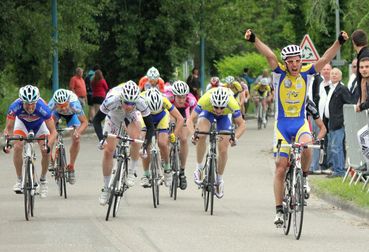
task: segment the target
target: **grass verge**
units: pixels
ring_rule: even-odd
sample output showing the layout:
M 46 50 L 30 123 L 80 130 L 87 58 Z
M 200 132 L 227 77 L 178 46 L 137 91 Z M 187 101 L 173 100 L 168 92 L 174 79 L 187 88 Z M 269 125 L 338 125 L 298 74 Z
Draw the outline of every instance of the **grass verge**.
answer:
M 318 191 L 329 194 L 350 202 L 369 211 L 369 193 L 367 193 L 367 187 L 363 192 L 362 188 L 363 184 L 359 183 L 356 185 L 352 184 L 350 187 L 348 179 L 345 183 L 342 183 L 342 178 L 328 179 L 324 177 L 320 177 L 316 176 L 316 177 L 309 176 L 309 180 L 313 187 Z

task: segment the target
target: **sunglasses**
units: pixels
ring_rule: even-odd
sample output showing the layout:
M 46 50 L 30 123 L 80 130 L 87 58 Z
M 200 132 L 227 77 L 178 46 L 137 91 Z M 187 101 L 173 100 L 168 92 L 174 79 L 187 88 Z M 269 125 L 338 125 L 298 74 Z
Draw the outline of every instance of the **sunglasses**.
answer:
M 214 109 L 221 110 L 225 109 L 225 107 L 223 107 L 213 106 Z
M 137 103 L 133 102 L 124 101 L 124 104 L 128 106 L 135 106 L 136 104 Z
M 301 63 L 301 59 L 297 59 L 299 60 L 287 60 L 286 63 L 290 65 L 294 63 L 299 64 Z

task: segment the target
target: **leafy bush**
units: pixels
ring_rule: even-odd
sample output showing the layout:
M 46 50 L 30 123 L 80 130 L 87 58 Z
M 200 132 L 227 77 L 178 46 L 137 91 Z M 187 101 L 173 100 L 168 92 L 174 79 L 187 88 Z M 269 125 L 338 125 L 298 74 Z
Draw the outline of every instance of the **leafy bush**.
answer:
M 269 68 L 268 64 L 264 56 L 260 54 L 255 52 L 250 52 L 252 53 L 247 53 L 239 55 L 234 55 L 226 57 L 216 62 L 215 64 L 219 74 L 219 76 L 223 78 L 229 75 L 236 76 L 240 76 L 243 72 L 243 68 L 249 68 L 250 77 L 251 76 L 255 77 L 261 74 L 264 69 Z

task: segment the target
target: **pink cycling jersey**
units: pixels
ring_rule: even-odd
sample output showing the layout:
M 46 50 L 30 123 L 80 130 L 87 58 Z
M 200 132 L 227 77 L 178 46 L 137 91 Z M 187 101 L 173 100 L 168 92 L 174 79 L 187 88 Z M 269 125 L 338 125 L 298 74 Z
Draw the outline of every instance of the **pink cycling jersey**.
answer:
M 173 105 L 180 111 L 182 115 L 183 116 L 187 118 L 188 117 L 189 117 L 191 111 L 195 108 L 197 104 L 197 100 L 196 99 L 193 95 L 192 93 L 187 94 L 186 99 L 184 106 L 181 106 L 175 102 L 175 98 L 173 93 L 171 87 L 167 87 L 165 92 L 164 94 Z M 185 111 L 185 115 L 181 112 L 183 111 Z

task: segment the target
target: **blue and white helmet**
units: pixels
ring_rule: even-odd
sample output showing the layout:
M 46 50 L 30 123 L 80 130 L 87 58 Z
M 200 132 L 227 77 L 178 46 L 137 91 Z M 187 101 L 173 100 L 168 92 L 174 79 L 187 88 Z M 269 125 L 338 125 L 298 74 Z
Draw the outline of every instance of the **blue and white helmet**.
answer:
M 223 108 L 227 106 L 229 101 L 229 93 L 228 88 L 222 87 L 218 87 L 212 92 L 211 96 L 210 101 L 213 106 L 217 107 L 221 107 Z
M 145 100 L 151 112 L 156 113 L 160 112 L 162 110 L 163 102 L 163 97 L 159 90 L 155 88 L 151 88 L 147 90 L 145 96 Z
M 154 68 L 156 67 L 151 67 L 147 72 L 146 77 L 147 75 L 148 79 L 153 80 L 158 80 L 160 76 L 160 74 L 158 70 L 159 69 Z
M 281 57 L 284 62 L 288 57 L 299 56 L 302 58 L 302 52 L 300 46 L 296 45 L 289 45 L 285 47 L 284 47 L 281 52 Z
M 69 101 L 70 99 L 70 91 L 65 89 L 60 89 L 56 90 L 53 96 L 53 100 L 58 104 L 62 104 Z
M 224 80 L 224 82 L 228 84 L 229 85 L 231 85 L 235 80 L 236 79 L 232 76 L 227 76 Z
M 261 85 L 266 86 L 269 84 L 269 79 L 264 77 L 263 79 L 262 77 L 260 81 Z
M 39 89 L 35 86 L 29 85 L 27 85 L 19 89 L 19 98 L 25 103 L 34 103 L 38 101 L 40 97 Z

